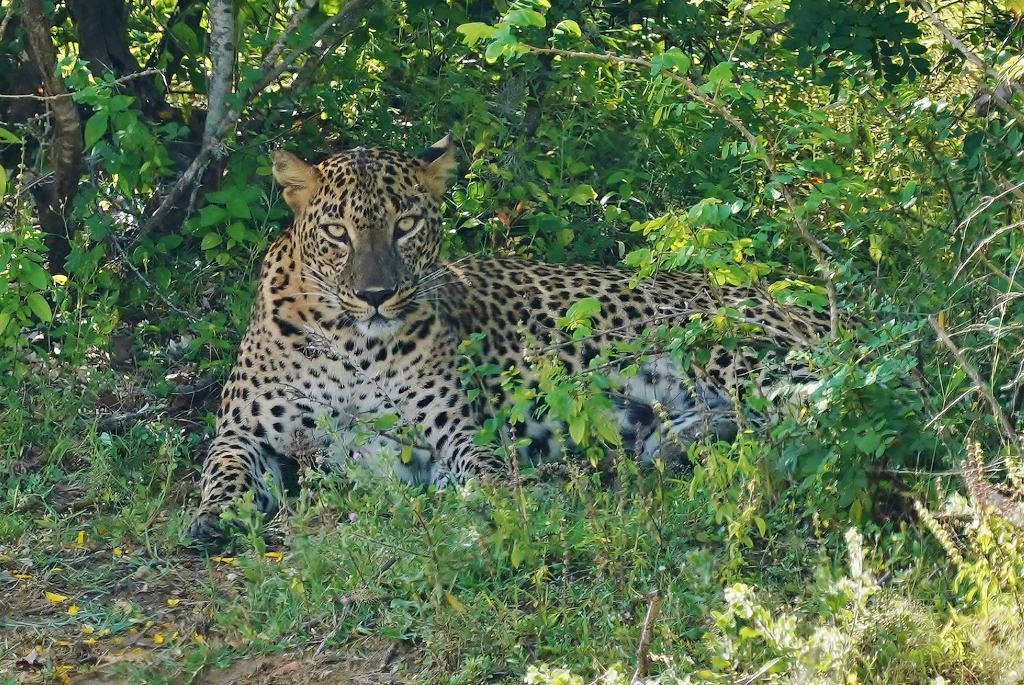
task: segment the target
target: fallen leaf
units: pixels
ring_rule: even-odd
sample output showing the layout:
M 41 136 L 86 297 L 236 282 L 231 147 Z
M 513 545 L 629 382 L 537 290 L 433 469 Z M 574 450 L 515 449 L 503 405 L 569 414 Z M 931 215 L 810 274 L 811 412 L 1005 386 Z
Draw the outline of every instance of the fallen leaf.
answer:
M 164 635 L 160 633 L 157 633 L 153 635 L 153 642 L 158 645 L 163 643 L 164 641 Z
M 85 535 L 85 530 L 79 530 L 77 534 L 77 547 L 84 547 Z
M 73 604 L 68 607 L 67 612 L 69 614 L 74 614 L 78 613 L 79 609 L 80 608 L 76 605 Z
M 16 666 L 27 667 L 31 667 L 41 665 L 45 660 L 45 659 L 38 649 L 35 648 L 16 661 Z
M 167 605 L 172 607 L 177 605 L 182 601 L 178 598 L 168 598 L 167 601 Z
M 300 671 L 302 667 L 301 663 L 297 660 L 293 660 L 281 666 L 272 672 L 271 677 L 277 677 L 282 676 Z
M 283 558 L 283 553 L 279 551 L 265 552 L 265 557 L 277 561 L 281 561 Z
M 46 591 L 45 594 L 46 598 L 52 603 L 59 603 L 67 600 L 69 598 L 66 596 L 48 591 Z

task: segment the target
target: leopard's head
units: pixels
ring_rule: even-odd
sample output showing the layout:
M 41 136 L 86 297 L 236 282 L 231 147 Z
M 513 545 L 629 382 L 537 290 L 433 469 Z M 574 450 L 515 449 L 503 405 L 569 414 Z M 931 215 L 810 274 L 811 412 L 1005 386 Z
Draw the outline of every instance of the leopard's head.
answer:
M 318 164 L 310 166 L 288 152 L 276 151 L 273 161 L 274 176 L 295 216 L 293 228 L 299 250 L 305 287 L 319 293 L 342 311 L 345 320 L 366 336 L 383 337 L 395 332 L 429 285 L 430 276 L 437 267 L 441 240 L 440 201 L 455 165 L 454 148 L 449 134 L 416 157 L 381 148 L 357 148 L 337 154 Z

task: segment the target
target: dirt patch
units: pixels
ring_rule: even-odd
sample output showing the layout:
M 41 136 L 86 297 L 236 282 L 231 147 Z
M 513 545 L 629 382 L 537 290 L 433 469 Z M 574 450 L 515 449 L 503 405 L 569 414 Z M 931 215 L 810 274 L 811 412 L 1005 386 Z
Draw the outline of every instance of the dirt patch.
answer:
M 223 643 L 223 629 L 211 621 L 210 593 L 235 592 L 234 565 L 215 562 L 212 567 L 189 552 L 154 560 L 141 551 L 104 548 L 82 548 L 51 555 L 45 568 L 30 565 L 27 559 L 0 556 L 0 677 L 13 676 L 15 683 L 81 683 L 96 685 L 146 682 L 154 672 L 173 682 L 252 685 L 318 683 L 395 685 L 410 682 L 410 673 L 415 671 L 416 650 L 405 644 L 371 636 L 338 646 L 323 642 L 301 649 L 253 653 L 235 638 Z

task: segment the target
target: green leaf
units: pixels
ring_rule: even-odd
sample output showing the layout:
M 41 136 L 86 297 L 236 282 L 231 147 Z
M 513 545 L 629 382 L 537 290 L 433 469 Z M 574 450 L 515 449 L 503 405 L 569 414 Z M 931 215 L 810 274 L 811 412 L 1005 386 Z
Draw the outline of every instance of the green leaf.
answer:
M 545 16 L 535 10 L 525 9 L 517 9 L 509 12 L 504 19 L 504 21 L 514 26 L 529 26 L 544 27 L 546 23 Z
M 579 37 L 583 35 L 579 25 L 576 21 L 570 19 L 566 19 L 561 21 L 554 27 L 553 32 L 557 35 L 568 35 L 574 37 Z
M 0 143 L 9 144 L 19 144 L 23 143 L 23 140 L 5 128 L 0 127 Z
M 240 222 L 235 222 L 228 225 L 226 231 L 229 237 L 240 243 L 244 242 L 246 238 L 246 233 L 244 225 Z
M 707 82 L 716 86 L 726 84 L 732 81 L 731 63 L 727 62 L 721 62 L 711 69 L 707 76 Z
M 391 430 L 396 424 L 399 418 L 397 414 L 387 414 L 376 418 L 373 423 L 373 426 L 376 431 L 383 432 Z
M 222 243 L 222 237 L 217 233 L 208 233 L 203 238 L 201 244 L 201 249 L 206 250 L 213 249 Z
M 651 74 L 655 75 L 662 70 L 675 70 L 681 72 L 685 72 L 689 70 L 691 63 L 690 58 L 677 47 L 673 47 L 663 53 L 654 56 L 651 60 L 652 63 Z
M 573 320 L 587 319 L 595 315 L 601 311 L 601 306 L 600 301 L 592 297 L 587 297 L 579 300 L 569 307 L 566 312 L 566 318 Z
M 585 205 L 597 198 L 597 194 L 593 188 L 587 184 L 579 184 L 572 189 L 567 198 L 569 201 L 579 205 Z
M 482 40 L 490 39 L 494 34 L 496 30 L 493 26 L 480 22 L 472 22 L 457 26 L 456 31 L 464 36 L 464 44 L 471 46 Z
M 500 57 L 512 48 L 519 44 L 517 40 L 507 33 L 505 35 L 492 41 L 487 47 L 484 54 L 485 58 L 490 62 L 496 61 Z
M 49 273 L 36 263 L 22 257 L 20 261 L 21 267 L 21 272 L 19 280 L 26 282 L 35 288 L 40 290 L 44 290 L 49 287 L 51 280 Z
M 510 562 L 513 568 L 518 568 L 524 559 L 524 555 L 518 540 L 516 540 L 513 545 L 510 555 Z
M 92 147 L 95 143 L 99 141 L 107 131 L 109 116 L 106 111 L 100 111 L 91 116 L 85 125 L 84 134 L 84 144 L 87 149 Z
M 572 440 L 577 444 L 581 444 L 586 432 L 586 423 L 585 418 L 582 414 L 578 414 L 569 419 L 568 424 L 569 433 Z
M 44 297 L 38 293 L 30 293 L 26 300 L 29 307 L 38 319 L 43 322 L 50 322 L 52 319 L 52 310 Z
M 8 326 L 12 318 L 11 313 L 7 312 L 0 312 L 0 335 L 1 337 Z
M 198 226 L 202 228 L 208 227 L 219 223 L 228 217 L 228 211 L 223 207 L 216 205 L 208 205 L 201 209 L 199 215 Z
M 0 165 L 0 198 L 2 198 L 6 191 L 7 179 L 6 170 Z
M 554 417 L 564 420 L 569 416 L 572 410 L 572 399 L 570 395 L 568 387 L 561 385 L 552 390 L 546 395 L 545 399 Z

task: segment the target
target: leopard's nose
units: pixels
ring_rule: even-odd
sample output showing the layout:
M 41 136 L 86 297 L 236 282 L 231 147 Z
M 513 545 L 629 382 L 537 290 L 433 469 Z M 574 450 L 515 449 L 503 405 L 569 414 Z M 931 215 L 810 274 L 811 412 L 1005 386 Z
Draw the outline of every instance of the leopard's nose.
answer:
M 354 293 L 357 297 L 374 307 L 378 307 L 385 302 L 395 294 L 394 289 L 374 288 L 372 289 L 361 290 Z

